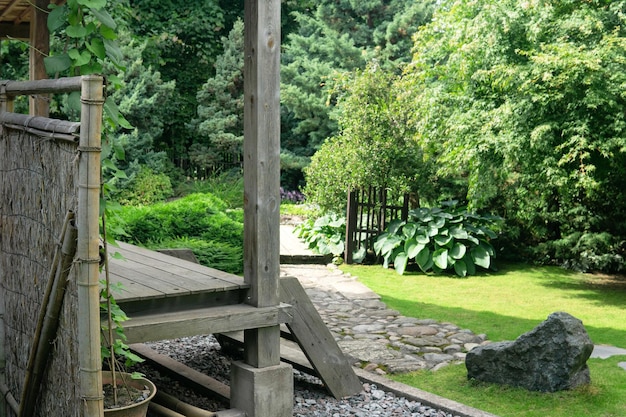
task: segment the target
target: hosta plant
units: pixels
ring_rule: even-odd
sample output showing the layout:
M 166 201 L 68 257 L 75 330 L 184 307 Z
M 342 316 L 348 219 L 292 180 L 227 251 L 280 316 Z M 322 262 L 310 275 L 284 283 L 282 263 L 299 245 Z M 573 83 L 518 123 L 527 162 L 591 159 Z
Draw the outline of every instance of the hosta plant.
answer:
M 330 213 L 314 220 L 310 219 L 297 226 L 296 231 L 298 237 L 306 242 L 311 250 L 322 255 L 332 254 L 336 258 L 341 256 L 344 251 L 345 242 L 346 222 L 345 218 L 334 213 Z
M 420 208 L 410 211 L 407 221 L 397 220 L 392 221 L 387 228 L 377 239 L 374 245 L 375 254 L 383 257 L 385 269 L 392 263 L 398 273 L 402 275 L 411 259 L 424 272 L 433 271 L 438 273 L 444 271 L 452 271 L 461 277 L 475 274 L 477 266 L 487 269 L 491 267 L 495 252 L 490 241 L 498 236 L 491 228 L 501 220 L 495 216 L 482 216 L 457 207 L 453 201 L 441 207 L 429 208 Z

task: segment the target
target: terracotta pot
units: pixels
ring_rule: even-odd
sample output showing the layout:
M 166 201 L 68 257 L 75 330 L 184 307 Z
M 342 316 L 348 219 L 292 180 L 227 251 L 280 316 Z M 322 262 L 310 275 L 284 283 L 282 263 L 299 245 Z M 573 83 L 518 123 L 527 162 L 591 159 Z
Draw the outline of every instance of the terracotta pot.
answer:
M 123 380 L 131 387 L 143 390 L 147 387 L 149 390 L 149 394 L 147 398 L 139 402 L 128 405 L 123 407 L 107 409 L 104 410 L 104 415 L 108 417 L 145 417 L 147 413 L 149 403 L 156 394 L 156 387 L 152 382 L 144 378 L 136 379 L 132 379 L 130 374 L 118 372 L 116 376 L 116 385 L 123 388 Z M 112 373 L 109 371 L 103 371 L 102 373 L 103 385 L 110 384 L 112 383 Z M 122 380 L 122 375 L 124 379 Z

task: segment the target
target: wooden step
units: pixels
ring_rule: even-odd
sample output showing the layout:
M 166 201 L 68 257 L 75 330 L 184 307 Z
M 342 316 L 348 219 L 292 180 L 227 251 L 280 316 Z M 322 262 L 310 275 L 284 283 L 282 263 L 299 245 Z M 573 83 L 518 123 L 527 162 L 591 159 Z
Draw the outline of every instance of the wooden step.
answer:
M 292 309 L 290 305 L 284 304 L 274 307 L 257 308 L 247 304 L 237 304 L 233 305 L 193 309 L 182 311 L 134 316 L 124 323 L 124 331 L 129 343 L 163 340 L 206 334 L 220 333 L 273 326 L 291 321 Z

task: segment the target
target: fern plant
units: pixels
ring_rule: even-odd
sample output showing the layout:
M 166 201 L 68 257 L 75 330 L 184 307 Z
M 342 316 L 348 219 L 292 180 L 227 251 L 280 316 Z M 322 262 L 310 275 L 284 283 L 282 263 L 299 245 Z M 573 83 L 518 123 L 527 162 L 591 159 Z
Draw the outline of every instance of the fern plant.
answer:
M 443 207 L 421 208 L 410 211 L 407 221 L 397 219 L 391 222 L 385 232 L 379 236 L 374 244 L 375 253 L 384 259 L 383 267 L 387 268 L 392 263 L 398 274 L 403 274 L 410 260 L 414 260 L 418 267 L 424 272 L 433 271 L 437 273 L 452 269 L 459 277 L 476 274 L 476 266 L 486 269 L 492 267 L 492 261 L 495 257 L 495 251 L 490 241 L 498 236 L 490 227 L 496 225 L 501 219 L 495 216 L 484 216 L 468 212 L 465 208 L 457 207 L 456 201 L 444 203 Z

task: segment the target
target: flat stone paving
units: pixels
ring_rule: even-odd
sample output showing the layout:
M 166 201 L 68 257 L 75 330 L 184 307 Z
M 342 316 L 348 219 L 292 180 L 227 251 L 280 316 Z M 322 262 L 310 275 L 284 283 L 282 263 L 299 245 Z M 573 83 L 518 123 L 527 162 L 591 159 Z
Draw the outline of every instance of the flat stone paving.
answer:
M 344 273 L 333 265 L 280 265 L 283 275 L 297 277 L 303 286 L 344 353 L 357 364 L 367 370 L 383 375 L 387 373 L 407 372 L 423 369 L 435 370 L 452 363 L 460 363 L 464 361 L 466 353 L 476 346 L 489 342 L 484 334 L 477 335 L 468 329 L 462 329 L 451 323 L 441 323 L 431 319 L 419 319 L 402 316 L 398 311 L 389 309 L 384 303 L 380 301 L 380 297 L 350 275 Z

